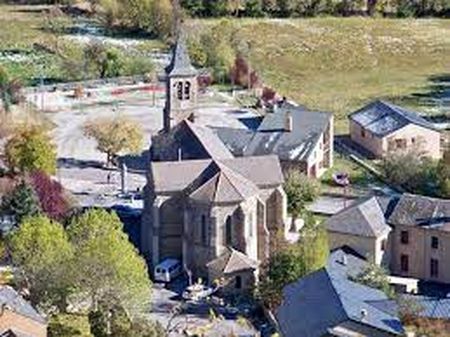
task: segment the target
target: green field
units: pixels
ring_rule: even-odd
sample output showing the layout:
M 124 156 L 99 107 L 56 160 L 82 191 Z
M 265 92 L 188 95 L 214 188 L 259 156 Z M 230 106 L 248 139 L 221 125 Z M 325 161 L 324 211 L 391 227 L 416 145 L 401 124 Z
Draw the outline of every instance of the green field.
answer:
M 275 20 L 263 19 L 254 19 L 234 20 L 238 38 L 251 41 L 251 58 L 253 66 L 257 69 L 266 84 L 277 89 L 280 94 L 285 95 L 313 109 L 335 112 L 337 132 L 346 131 L 345 115 L 372 99 L 379 98 L 388 99 L 427 112 L 433 112 L 433 104 L 429 104 L 428 99 L 438 95 L 446 84 L 450 91 L 450 20 L 430 19 L 413 19 L 333 18 L 324 18 Z M 195 20 L 193 26 L 205 25 L 205 21 Z M 206 24 L 211 25 L 218 21 L 210 20 Z M 423 95 L 419 100 L 417 94 Z

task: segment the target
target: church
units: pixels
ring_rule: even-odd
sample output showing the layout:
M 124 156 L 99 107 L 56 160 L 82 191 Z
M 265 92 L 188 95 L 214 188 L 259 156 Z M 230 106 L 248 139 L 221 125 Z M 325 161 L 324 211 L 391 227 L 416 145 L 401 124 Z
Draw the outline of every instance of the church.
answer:
M 163 129 L 153 137 L 150 152 L 151 161 L 148 169 L 141 234 L 142 238 L 141 248 L 151 267 L 168 258 L 176 258 L 196 277 L 201 277 L 211 282 L 221 278 L 227 290 L 239 292 L 251 289 L 257 281 L 259 266 L 268 257 L 270 248 L 277 236 L 287 232 L 287 199 L 283 187 L 284 180 L 279 158 L 275 155 L 247 156 L 235 157 L 213 129 L 195 122 L 198 94 L 196 69 L 191 65 L 184 40 L 181 36 L 174 49 L 172 61 L 166 69 L 166 102 L 163 114 Z

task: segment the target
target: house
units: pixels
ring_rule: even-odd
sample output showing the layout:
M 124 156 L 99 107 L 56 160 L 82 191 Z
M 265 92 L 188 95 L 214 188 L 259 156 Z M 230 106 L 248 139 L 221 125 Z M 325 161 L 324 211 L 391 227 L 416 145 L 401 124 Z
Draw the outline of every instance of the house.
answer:
M 440 199 L 405 193 L 398 197 L 394 197 L 387 201 L 385 198 L 373 197 L 360 201 L 329 218 L 326 223 L 328 227 L 330 244 L 332 248 L 342 245 L 347 245 L 365 257 L 374 257 L 376 263 L 388 266 L 391 273 L 398 276 L 443 283 L 450 283 L 450 256 L 448 252 L 450 245 L 450 200 Z
M 15 290 L 9 286 L 0 286 L 0 336 L 6 336 L 10 337 L 14 336 L 21 337 L 47 337 L 47 321 L 19 294 Z
M 392 228 L 387 223 L 385 217 L 385 202 L 377 197 L 373 196 L 364 199 L 346 208 L 329 218 L 326 222 L 328 233 L 330 249 L 334 249 L 342 246 L 347 245 L 366 258 L 371 259 L 377 264 L 387 263 L 389 256 L 388 238 Z
M 310 274 L 287 286 L 283 290 L 283 300 L 275 314 L 279 330 L 282 337 L 315 337 L 350 336 L 389 337 L 400 336 L 404 335 L 404 330 L 396 312 L 396 308 L 382 291 L 365 286 L 352 281 L 347 277 L 328 266 Z
M 403 194 L 399 199 L 395 207 L 387 220 L 388 224 L 393 228 L 391 240 L 392 244 L 390 268 L 392 273 L 402 276 L 406 276 L 428 281 L 450 283 L 450 200 L 441 199 L 409 194 Z
M 310 111 L 303 107 L 286 102 L 282 102 L 272 113 L 267 113 L 260 121 L 256 121 L 257 126 L 251 129 L 216 128 L 219 137 L 235 156 L 255 156 L 271 154 L 276 154 L 279 158 L 284 172 L 291 169 L 297 169 L 312 177 L 319 177 L 329 168 L 333 166 L 333 115 L 325 112 Z
M 225 159 L 184 160 L 173 162 L 152 162 L 149 170 L 144 209 L 142 233 L 142 249 L 151 259 L 151 264 L 155 265 L 165 258 L 170 257 L 180 259 L 185 267 L 198 276 L 207 277 L 213 273 L 215 278 L 222 276 L 228 277 L 236 272 L 256 270 L 256 262 L 267 258 L 271 239 L 280 231 L 284 232 L 287 205 L 286 196 L 282 187 L 283 177 L 277 156 L 260 156 Z M 239 266 L 238 270 L 233 262 L 242 262 L 245 267 Z M 234 283 L 238 286 L 243 283 L 238 280 Z M 225 263 L 226 267 L 217 268 Z
M 440 132 L 435 128 L 433 124 L 427 121 L 414 112 L 408 110 L 388 102 L 377 100 L 356 111 L 349 115 L 351 140 L 373 154 L 376 158 L 380 158 L 391 152 L 402 151 L 416 151 L 425 156 L 436 159 L 441 158 L 440 139 Z

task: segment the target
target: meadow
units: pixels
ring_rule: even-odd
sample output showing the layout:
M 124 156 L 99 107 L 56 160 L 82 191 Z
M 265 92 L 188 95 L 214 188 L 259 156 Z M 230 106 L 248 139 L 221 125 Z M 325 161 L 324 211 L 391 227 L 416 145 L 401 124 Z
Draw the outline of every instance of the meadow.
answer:
M 330 111 L 335 114 L 337 133 L 345 132 L 347 123 L 346 118 L 348 114 L 371 100 L 379 98 L 389 100 L 418 110 L 424 113 L 438 113 L 441 102 L 434 99 L 447 95 L 450 99 L 450 20 L 440 19 L 394 19 L 353 17 L 349 18 L 338 18 L 327 17 L 306 19 L 241 19 L 232 21 L 239 39 L 250 41 L 250 57 L 252 66 L 258 71 L 265 84 L 276 89 L 281 95 L 285 95 L 312 109 Z M 193 20 L 193 26 L 213 25 L 218 20 Z

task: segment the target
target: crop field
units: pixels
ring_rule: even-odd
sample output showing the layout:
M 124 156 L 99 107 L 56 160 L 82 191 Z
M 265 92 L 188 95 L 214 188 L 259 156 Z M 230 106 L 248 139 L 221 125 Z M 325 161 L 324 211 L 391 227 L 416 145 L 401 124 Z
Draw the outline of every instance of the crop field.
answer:
M 239 38 L 250 41 L 252 66 L 257 69 L 266 84 L 274 88 L 281 94 L 290 97 L 312 109 L 331 111 L 335 114 L 338 133 L 346 130 L 346 115 L 372 99 L 379 98 L 387 99 L 414 108 L 425 113 L 439 113 L 444 95 L 450 100 L 450 20 L 424 19 L 342 18 L 329 18 L 272 20 L 264 19 L 232 20 Z M 202 21 L 193 21 L 193 26 L 212 25 L 217 20 Z

